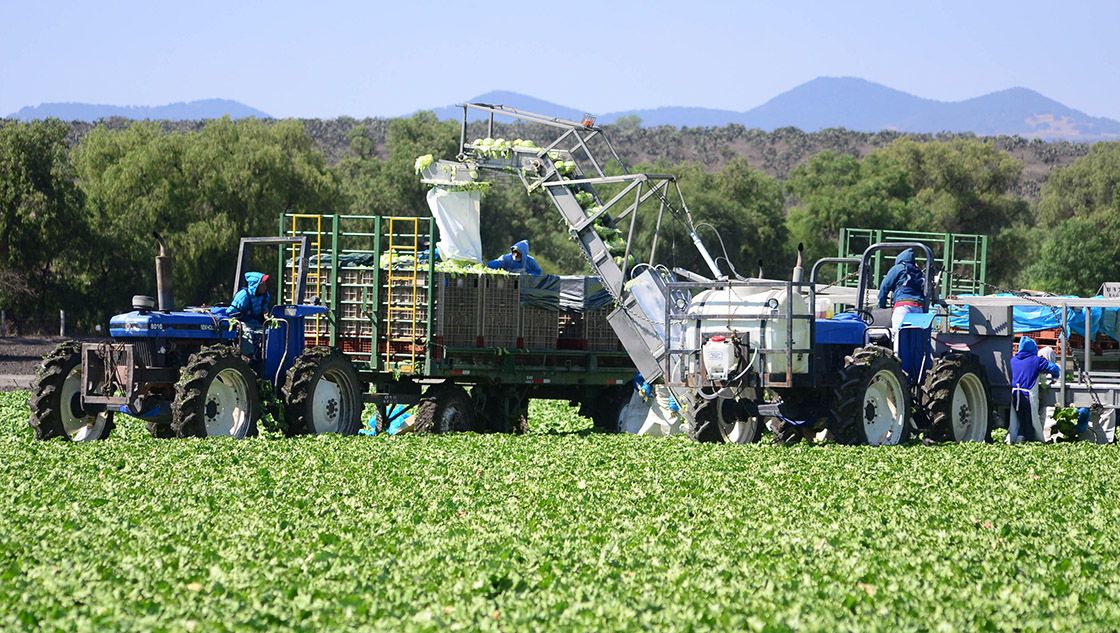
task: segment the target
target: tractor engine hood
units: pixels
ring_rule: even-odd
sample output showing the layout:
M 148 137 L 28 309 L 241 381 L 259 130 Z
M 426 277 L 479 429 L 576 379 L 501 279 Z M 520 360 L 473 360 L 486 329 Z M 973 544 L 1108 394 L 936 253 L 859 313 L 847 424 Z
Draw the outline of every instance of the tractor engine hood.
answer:
M 110 319 L 110 335 L 115 338 L 147 338 L 151 337 L 231 340 L 237 337 L 237 332 L 230 329 L 229 319 L 208 312 L 188 311 L 157 312 L 153 311 L 133 311 L 115 316 Z

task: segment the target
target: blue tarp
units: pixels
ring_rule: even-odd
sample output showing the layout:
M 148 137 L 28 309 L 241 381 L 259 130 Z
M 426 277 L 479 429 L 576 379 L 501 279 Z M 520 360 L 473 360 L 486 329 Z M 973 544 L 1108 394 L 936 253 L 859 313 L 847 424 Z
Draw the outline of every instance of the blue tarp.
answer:
M 1061 327 L 1062 309 L 1036 305 L 1013 307 L 1013 329 L 1015 333 L 1033 332 Z M 1116 340 L 1120 340 L 1118 325 L 1120 321 L 1120 308 L 1090 308 L 1090 316 L 1092 323 L 1089 339 L 1094 339 L 1099 332 Z M 1084 309 L 1080 308 L 1067 308 L 1067 335 L 1073 333 L 1085 335 Z M 955 328 L 967 329 L 969 325 L 967 306 L 950 306 L 950 325 Z M 1009 293 L 1000 293 L 992 296 L 1006 297 L 1017 296 Z M 1078 298 L 1071 295 L 1063 295 L 1064 298 Z M 962 300 L 971 295 L 961 295 Z
M 541 275 L 537 276 L 521 275 L 520 282 L 520 299 L 522 304 L 554 311 L 560 310 L 561 278 L 556 275 Z

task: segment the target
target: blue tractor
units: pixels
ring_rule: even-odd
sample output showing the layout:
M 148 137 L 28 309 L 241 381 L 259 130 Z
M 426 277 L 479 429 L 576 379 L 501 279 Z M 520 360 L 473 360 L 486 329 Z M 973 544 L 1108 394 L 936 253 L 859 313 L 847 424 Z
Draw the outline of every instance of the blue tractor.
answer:
M 1010 336 L 976 336 L 934 331 L 934 305 L 938 303 L 932 251 L 922 243 L 872 244 L 860 258 L 825 258 L 814 264 L 807 284 L 801 280 L 799 263 L 792 281 L 758 279 L 667 283 L 657 296 L 675 297 L 684 291 L 683 299 L 661 306 L 669 323 L 664 335 L 666 383 L 689 405 L 690 435 L 698 441 L 741 443 L 758 442 L 766 421 L 783 444 L 815 436 L 823 431 L 842 444 L 898 445 L 919 433 L 928 441 L 989 441 L 993 419 L 992 378 L 999 379 L 1010 350 Z M 891 328 L 890 309 L 880 310 L 867 303 L 871 258 L 877 251 L 907 249 L 922 253 L 927 263 L 923 285 L 927 290 L 922 314 L 908 314 L 897 334 Z M 826 263 L 858 266 L 859 283 L 850 310 L 827 319 L 820 315 L 817 274 Z M 995 351 L 996 342 L 1007 348 Z
M 252 248 L 276 246 L 282 258 L 285 251 L 299 252 L 290 262 L 292 303 L 270 307 L 261 323 L 237 320 L 223 307 L 173 307 L 171 260 L 163 240 L 155 234 L 161 250 L 156 259 L 157 299 L 141 295 L 133 297 L 133 311 L 110 318 L 111 340 L 104 342 L 65 341 L 44 357 L 32 388 L 30 423 L 37 439 L 65 438 L 76 442 L 103 439 L 112 432 L 114 413 L 124 413 L 144 420 L 154 437 L 243 437 L 257 433 L 257 423 L 266 409 L 288 434 L 356 433 L 360 424 L 365 389 L 348 357 L 329 347 L 305 347 L 305 318 L 328 313 L 316 298 L 305 304 L 308 238 L 251 237 L 241 239 L 233 291 L 243 286 Z

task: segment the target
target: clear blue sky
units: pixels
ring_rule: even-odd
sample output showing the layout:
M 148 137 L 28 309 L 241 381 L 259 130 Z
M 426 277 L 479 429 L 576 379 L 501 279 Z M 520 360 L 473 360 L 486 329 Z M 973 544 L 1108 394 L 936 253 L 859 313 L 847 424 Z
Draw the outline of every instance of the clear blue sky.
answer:
M 390 2 L 111 1 L 66 3 L 40 0 L 0 0 L 0 116 L 40 102 L 75 101 L 126 105 L 153 105 L 213 97 L 232 98 L 280 117 L 387 116 L 458 102 L 493 89 L 513 90 L 597 113 L 670 104 L 745 110 L 816 76 L 858 76 L 931 99 L 958 100 L 1013 86 L 1025 86 L 1092 115 L 1120 119 L 1120 1 L 818 1 L 730 2 L 682 1 L 454 2 L 397 0 Z

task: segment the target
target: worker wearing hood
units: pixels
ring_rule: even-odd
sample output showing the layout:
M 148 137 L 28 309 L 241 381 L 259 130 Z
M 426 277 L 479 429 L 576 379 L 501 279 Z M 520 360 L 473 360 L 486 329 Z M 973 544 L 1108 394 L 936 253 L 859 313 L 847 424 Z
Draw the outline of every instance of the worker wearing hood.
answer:
M 251 271 L 244 274 L 246 286 L 238 290 L 226 312 L 227 316 L 233 317 L 247 323 L 260 325 L 271 308 L 271 296 L 267 288 L 269 276 L 259 272 Z
M 1012 407 L 1009 427 L 1008 442 L 1015 443 L 1022 440 L 1029 441 L 1042 441 L 1042 418 L 1039 412 L 1039 376 L 1044 373 L 1057 377 L 1061 372 L 1060 366 L 1039 355 L 1037 345 L 1033 339 L 1021 335 L 1017 353 L 1011 360 Z
M 487 266 L 492 269 L 499 269 L 515 273 L 523 273 L 533 276 L 538 276 L 544 274 L 535 259 L 529 253 L 529 244 L 527 240 L 521 240 L 512 246 L 509 253 L 488 262 Z
M 896 353 L 898 349 L 898 333 L 907 314 L 925 312 L 925 291 L 924 276 L 920 268 L 915 265 L 915 255 L 913 249 L 907 248 L 896 256 L 895 265 L 890 268 L 880 284 L 878 299 L 878 308 L 887 308 L 888 295 L 893 301 L 892 324 L 892 336 Z

